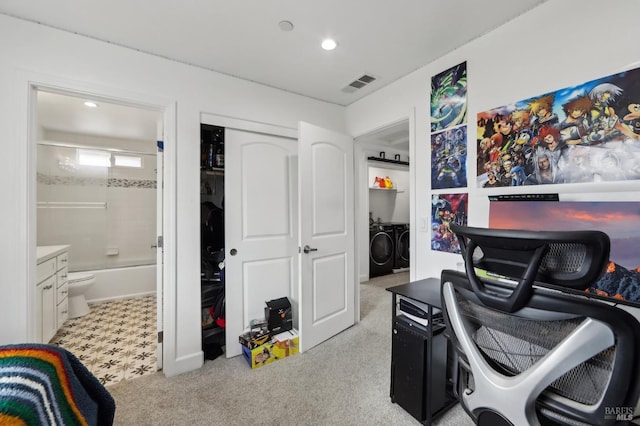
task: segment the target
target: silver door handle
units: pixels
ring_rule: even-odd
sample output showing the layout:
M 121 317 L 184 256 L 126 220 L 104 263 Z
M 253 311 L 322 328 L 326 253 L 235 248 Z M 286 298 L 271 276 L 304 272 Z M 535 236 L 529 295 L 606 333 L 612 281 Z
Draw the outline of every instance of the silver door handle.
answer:
M 303 252 L 307 254 L 313 251 L 317 251 L 319 249 L 315 248 L 311 248 L 309 245 L 305 245 L 303 249 Z

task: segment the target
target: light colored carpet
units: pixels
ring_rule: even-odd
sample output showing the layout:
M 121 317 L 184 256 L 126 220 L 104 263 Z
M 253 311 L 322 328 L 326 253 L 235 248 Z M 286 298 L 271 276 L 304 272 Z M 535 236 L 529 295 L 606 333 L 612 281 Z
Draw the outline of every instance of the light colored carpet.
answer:
M 308 425 L 414 425 L 421 424 L 390 399 L 391 321 L 391 295 L 385 288 L 407 282 L 409 277 L 407 272 L 375 278 L 360 285 L 361 305 L 361 322 L 313 349 L 253 370 L 242 357 L 227 359 L 223 357 L 206 362 L 201 369 L 167 379 L 161 372 L 131 380 L 126 380 L 108 388 L 116 401 L 115 425 L 274 425 L 285 424 Z M 434 423 L 438 425 L 470 425 L 474 424 L 457 404 Z

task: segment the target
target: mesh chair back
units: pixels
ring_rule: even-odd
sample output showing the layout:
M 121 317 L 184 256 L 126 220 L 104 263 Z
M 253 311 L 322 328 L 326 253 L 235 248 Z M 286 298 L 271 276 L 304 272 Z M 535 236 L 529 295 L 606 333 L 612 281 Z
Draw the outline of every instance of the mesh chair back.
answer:
M 455 384 L 461 403 L 478 424 L 504 425 L 515 424 L 571 424 L 575 425 L 612 424 L 620 419 L 615 412 L 624 412 L 636 404 L 639 396 L 637 358 L 639 354 L 640 324 L 631 314 L 614 306 L 560 291 L 564 286 L 573 289 L 586 288 L 601 275 L 608 261 L 609 241 L 607 235 L 599 232 L 561 232 L 499 231 L 454 226 L 466 262 L 466 274 L 455 271 L 442 271 L 442 281 L 444 316 L 451 336 L 460 358 L 460 370 Z M 489 274 L 480 274 L 481 267 Z

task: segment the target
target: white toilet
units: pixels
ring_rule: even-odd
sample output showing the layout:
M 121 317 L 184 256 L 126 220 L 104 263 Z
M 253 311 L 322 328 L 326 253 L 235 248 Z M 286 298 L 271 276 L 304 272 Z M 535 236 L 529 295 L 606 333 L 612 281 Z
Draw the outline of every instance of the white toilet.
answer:
M 73 272 L 68 274 L 68 297 L 69 319 L 76 318 L 86 315 L 90 310 L 84 294 L 95 282 L 95 275 L 89 272 Z

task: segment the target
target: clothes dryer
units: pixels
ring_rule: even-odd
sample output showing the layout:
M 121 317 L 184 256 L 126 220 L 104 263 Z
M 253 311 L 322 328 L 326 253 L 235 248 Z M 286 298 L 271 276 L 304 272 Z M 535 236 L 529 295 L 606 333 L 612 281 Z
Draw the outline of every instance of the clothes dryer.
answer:
M 394 224 L 394 240 L 395 244 L 394 257 L 394 269 L 408 268 L 410 265 L 409 245 L 410 235 L 410 228 L 409 224 Z
M 387 224 L 375 224 L 370 227 L 370 243 L 369 247 L 370 267 L 369 276 L 372 277 L 388 274 L 393 272 L 395 247 L 395 237 L 393 225 Z

